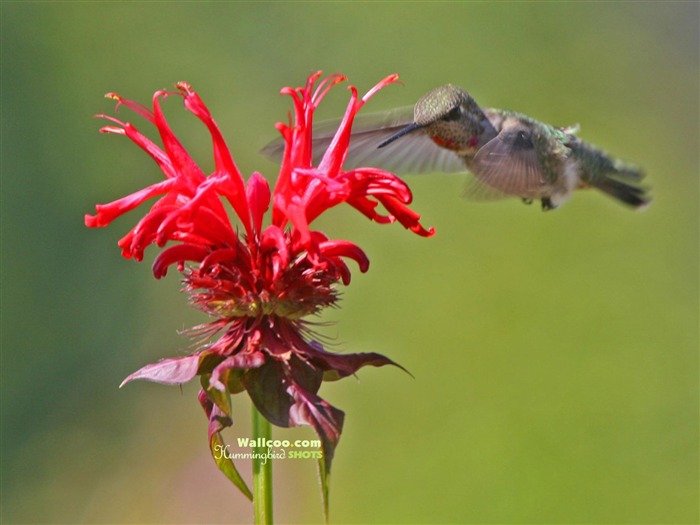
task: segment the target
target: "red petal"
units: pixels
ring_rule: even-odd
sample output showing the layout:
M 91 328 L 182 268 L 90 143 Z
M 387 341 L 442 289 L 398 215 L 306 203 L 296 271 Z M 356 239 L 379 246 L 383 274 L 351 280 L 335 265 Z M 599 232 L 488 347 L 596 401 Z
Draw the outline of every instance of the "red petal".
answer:
M 150 122 L 154 124 L 154 119 L 153 112 L 149 108 L 142 104 L 131 100 L 122 98 L 121 96 L 115 93 L 107 93 L 104 98 L 109 98 L 117 101 L 117 104 L 114 110 L 118 110 L 120 105 L 124 105 L 140 115 L 146 119 Z
M 115 219 L 125 213 L 135 208 L 147 200 L 157 195 L 165 194 L 171 190 L 176 181 L 172 180 L 166 180 L 161 182 L 147 187 L 132 194 L 107 204 L 96 205 L 97 214 L 93 216 L 89 215 L 85 215 L 85 224 L 89 227 L 103 227 L 108 225 Z
M 199 184 L 206 178 L 199 167 L 179 141 L 171 129 L 161 110 L 160 103 L 160 98 L 168 95 L 168 92 L 160 91 L 154 94 L 153 101 L 155 124 L 157 127 L 166 153 L 179 177 L 183 177 L 194 184 Z
M 261 235 L 260 246 L 262 253 L 271 253 L 272 274 L 270 279 L 276 280 L 283 271 L 286 270 L 289 263 L 289 254 L 287 238 L 281 229 L 276 226 L 272 225 L 266 228 Z
M 434 236 L 435 231 L 433 227 L 427 230 L 419 223 L 420 216 L 404 204 L 394 197 L 388 195 L 386 196 L 377 196 L 378 199 L 391 214 L 406 228 L 421 236 L 428 237 Z
M 243 224 L 249 236 L 253 234 L 250 222 L 250 217 L 243 179 L 234 161 L 222 135 L 217 125 L 206 106 L 197 94 L 188 84 L 181 82 L 176 85 L 183 94 L 185 107 L 199 118 L 207 127 L 211 135 L 214 151 L 216 171 L 227 174 L 234 187 L 232 204 Z
M 369 269 L 369 260 L 365 253 L 356 245 L 348 241 L 340 240 L 323 242 L 319 244 L 318 248 L 321 255 L 328 257 L 336 256 L 345 257 L 355 260 L 363 273 Z
M 200 245 L 188 244 L 180 244 L 171 247 L 163 251 L 154 261 L 152 269 L 154 276 L 159 279 L 165 276 L 167 272 L 167 268 L 174 263 L 180 263 L 186 261 L 194 261 L 198 262 L 203 260 L 209 252 L 207 248 Z
M 212 252 L 203 259 L 200 265 L 199 272 L 202 275 L 210 271 L 214 265 L 224 262 L 238 265 L 237 262 L 238 249 L 234 248 L 222 248 Z
M 367 102 L 374 94 L 388 85 L 394 83 L 398 82 L 399 78 L 399 74 L 391 74 L 383 79 L 367 92 L 362 98 L 362 103 Z
M 254 172 L 249 179 L 247 184 L 246 191 L 247 198 L 252 218 L 254 231 L 258 234 L 261 232 L 264 213 L 268 210 L 270 203 L 270 189 L 267 180 L 263 178 L 260 173 Z

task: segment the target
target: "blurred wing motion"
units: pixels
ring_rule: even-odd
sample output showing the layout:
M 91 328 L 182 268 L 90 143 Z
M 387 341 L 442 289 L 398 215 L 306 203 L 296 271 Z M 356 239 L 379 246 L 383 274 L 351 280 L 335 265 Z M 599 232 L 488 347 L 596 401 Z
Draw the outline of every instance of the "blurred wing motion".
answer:
M 522 126 L 512 126 L 504 129 L 478 151 L 470 165 L 470 170 L 474 176 L 468 183 L 465 193 L 467 197 L 478 200 L 488 200 L 516 196 L 527 198 L 539 198 L 546 189 L 547 182 L 536 152 L 531 131 Z
M 423 132 L 419 131 L 407 135 L 389 147 L 378 149 L 377 146 L 413 121 L 413 107 L 409 106 L 380 113 L 358 115 L 355 119 L 347 158 L 343 168 L 347 170 L 363 167 L 375 167 L 401 175 L 430 173 L 435 172 L 463 172 L 467 170 L 463 161 L 451 151 L 439 147 Z M 320 123 L 314 126 L 313 153 L 313 162 L 316 166 L 331 142 L 340 122 L 339 119 Z M 285 142 L 280 138 L 263 147 L 261 153 L 277 162 L 281 162 Z

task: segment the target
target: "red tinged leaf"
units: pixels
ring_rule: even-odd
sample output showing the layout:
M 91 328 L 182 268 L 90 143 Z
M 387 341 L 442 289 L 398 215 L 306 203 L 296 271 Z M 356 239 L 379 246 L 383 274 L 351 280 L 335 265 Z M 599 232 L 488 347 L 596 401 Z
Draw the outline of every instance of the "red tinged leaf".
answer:
M 173 385 L 176 384 L 182 384 L 188 382 L 197 375 L 200 359 L 200 354 L 198 354 L 176 358 L 167 358 L 145 366 L 130 375 L 120 384 L 120 388 L 131 381 L 138 380 L 147 380 L 157 383 Z
M 354 374 L 361 368 L 365 366 L 370 366 L 379 367 L 387 365 L 396 366 L 410 375 L 410 374 L 405 368 L 388 358 L 378 353 L 366 353 L 338 354 L 316 351 L 311 359 L 321 368 L 325 371 L 323 378 L 326 381 L 335 381 Z
M 326 471 L 329 472 L 332 459 L 341 434 L 344 421 L 344 412 L 334 407 L 312 392 L 306 390 L 293 383 L 288 390 L 294 402 L 290 408 L 289 417 L 290 426 L 305 425 L 312 426 L 321 439 L 324 457 L 326 461 Z
M 334 407 L 313 393 L 294 387 L 291 392 L 295 402 L 290 413 L 292 422 L 297 425 L 304 424 L 312 426 L 321 440 L 322 454 L 318 462 L 320 475 L 322 496 L 325 516 L 328 522 L 329 510 L 329 492 L 331 465 L 342 430 L 344 419 L 344 412 Z
M 243 383 L 256 408 L 265 418 L 273 424 L 282 427 L 289 427 L 290 419 L 289 412 L 294 400 L 288 393 L 289 380 L 282 364 L 274 359 L 269 359 L 263 366 L 248 370 L 242 378 Z
M 242 352 L 226 358 L 214 368 L 211 374 L 210 383 L 212 387 L 225 392 L 226 386 L 218 379 L 232 369 L 254 369 L 263 365 L 266 360 L 266 355 L 262 352 L 256 351 L 251 353 L 244 353 Z

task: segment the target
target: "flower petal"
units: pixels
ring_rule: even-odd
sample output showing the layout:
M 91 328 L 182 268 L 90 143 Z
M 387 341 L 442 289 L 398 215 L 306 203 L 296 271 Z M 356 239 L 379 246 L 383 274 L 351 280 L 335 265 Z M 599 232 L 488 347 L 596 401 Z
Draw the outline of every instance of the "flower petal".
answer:
M 157 91 L 153 97 L 153 103 L 155 123 L 163 143 L 164 149 L 179 177 L 183 178 L 194 184 L 199 184 L 205 180 L 205 176 L 197 164 L 177 138 L 170 127 L 162 111 L 160 101 L 161 97 L 167 97 L 170 93 L 163 91 Z
M 425 229 L 420 223 L 420 215 L 412 210 L 398 199 L 390 195 L 376 197 L 382 204 L 404 227 L 417 234 L 425 237 L 429 237 L 433 236 L 435 232 L 434 228 Z
M 267 180 L 263 178 L 260 173 L 254 172 L 248 180 L 246 188 L 246 194 L 250 210 L 254 230 L 257 234 L 261 233 L 263 217 L 270 204 L 270 189 Z
M 165 276 L 167 272 L 167 268 L 174 263 L 180 263 L 186 261 L 201 261 L 208 255 L 208 250 L 204 247 L 200 245 L 190 244 L 178 244 L 170 247 L 157 256 L 153 264 L 152 270 L 155 277 L 159 279 Z
M 319 245 L 319 251 L 322 256 L 329 257 L 337 256 L 350 258 L 356 261 L 359 267 L 361 272 L 365 273 L 369 268 L 369 259 L 364 252 L 355 244 L 348 241 L 338 240 L 321 242 Z
M 96 205 L 97 214 L 93 216 L 85 214 L 85 224 L 89 227 L 103 227 L 108 225 L 119 216 L 133 209 L 154 196 L 164 194 L 172 190 L 175 183 L 173 180 L 169 179 L 159 183 L 151 185 L 132 194 L 107 204 Z
M 183 95 L 185 107 L 199 118 L 207 127 L 211 135 L 214 151 L 215 163 L 217 172 L 226 174 L 234 187 L 232 204 L 244 226 L 248 235 L 252 235 L 252 230 L 250 222 L 250 214 L 246 197 L 243 179 L 234 161 L 223 137 L 217 125 L 208 109 L 196 92 L 186 82 L 180 82 L 176 85 Z

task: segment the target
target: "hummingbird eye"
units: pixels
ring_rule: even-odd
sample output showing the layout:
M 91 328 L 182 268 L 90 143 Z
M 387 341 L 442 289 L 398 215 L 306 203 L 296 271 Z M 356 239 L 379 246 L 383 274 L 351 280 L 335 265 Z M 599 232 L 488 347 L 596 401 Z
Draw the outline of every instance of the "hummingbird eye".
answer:
M 456 106 L 446 114 L 443 118 L 444 120 L 449 121 L 455 121 L 460 119 L 461 117 L 461 110 L 460 106 Z

